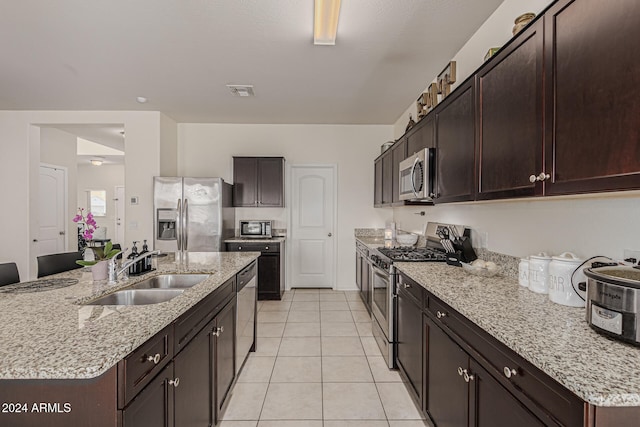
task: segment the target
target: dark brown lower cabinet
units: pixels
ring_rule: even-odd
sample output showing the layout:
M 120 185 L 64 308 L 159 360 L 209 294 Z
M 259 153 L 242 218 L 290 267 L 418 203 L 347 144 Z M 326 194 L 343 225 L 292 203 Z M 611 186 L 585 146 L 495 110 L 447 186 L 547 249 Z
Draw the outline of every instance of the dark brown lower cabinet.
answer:
M 123 411 L 123 427 L 150 427 L 155 426 L 196 427 L 216 425 L 219 421 L 235 378 L 235 322 L 236 300 L 232 299 L 174 358 L 172 362 L 140 393 L 131 402 Z
M 476 361 L 471 357 L 452 339 L 430 319 L 425 319 L 425 325 L 428 329 L 428 339 L 426 347 L 428 351 L 428 391 L 427 410 L 433 421 L 438 427 L 455 426 L 486 427 L 540 427 L 545 425 Z
M 589 407 L 578 397 L 442 301 L 402 272 L 398 276 L 397 286 L 395 359 L 405 386 L 431 425 L 438 427 L 473 427 L 596 426 L 585 417 L 585 408 Z M 616 408 L 616 419 L 624 419 L 629 416 Z M 610 415 L 602 413 L 603 418 Z
M 284 292 L 285 284 L 285 267 L 284 263 L 285 245 L 285 241 L 277 242 L 230 242 L 226 243 L 226 250 L 232 252 L 261 252 L 261 255 L 258 259 L 258 275 L 257 296 L 258 300 L 280 300 Z
M 470 391 L 469 425 L 475 427 L 540 427 L 545 425 L 483 368 L 474 359 L 470 359 L 469 367 L 470 377 L 469 385 Z
M 222 411 L 227 401 L 235 376 L 235 339 L 234 335 L 236 318 L 236 301 L 232 300 L 214 319 L 215 325 L 212 335 L 215 339 L 213 341 L 212 364 L 212 368 L 214 372 L 215 396 L 215 413 L 213 419 L 216 420 L 216 424 L 220 420 Z
M 210 376 L 210 337 L 209 328 L 205 327 L 174 359 L 174 378 L 178 379 L 179 383 L 175 390 L 174 401 L 175 425 L 188 427 L 193 426 L 207 426 L 211 419 L 210 400 L 211 391 Z
M 280 267 L 281 255 L 280 253 L 263 253 L 258 260 L 258 269 L 259 273 L 258 284 L 258 299 L 280 300 L 282 295 L 281 284 L 281 271 Z
M 421 301 L 417 301 L 408 293 L 401 288 L 397 294 L 397 321 L 396 362 L 398 367 L 403 374 L 403 380 L 416 401 L 422 406 L 423 388 L 423 357 L 422 312 Z
M 428 328 L 428 339 L 426 343 L 427 365 L 427 392 L 426 409 L 432 419 L 438 427 L 459 427 L 468 425 L 469 400 L 468 395 L 468 384 L 464 380 L 463 376 L 459 374 L 459 369 L 468 371 L 468 355 L 446 334 L 430 319 L 426 319 L 426 328 Z
M 175 388 L 168 382 L 174 379 L 173 374 L 174 368 L 172 361 L 147 386 L 122 412 L 122 423 L 123 427 L 174 427 L 174 394 Z

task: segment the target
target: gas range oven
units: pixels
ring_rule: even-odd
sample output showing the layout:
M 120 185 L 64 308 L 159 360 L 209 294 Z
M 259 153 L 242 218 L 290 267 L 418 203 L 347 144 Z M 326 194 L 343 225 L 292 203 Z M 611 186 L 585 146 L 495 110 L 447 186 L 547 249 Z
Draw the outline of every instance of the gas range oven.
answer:
M 397 246 L 393 247 L 381 247 L 369 250 L 369 257 L 371 264 L 372 290 L 371 304 L 372 310 L 372 327 L 373 335 L 389 368 L 395 368 L 394 352 L 395 334 L 395 315 L 397 271 L 393 264 L 395 262 L 447 262 L 446 251 L 442 244 L 440 235 L 443 227 L 450 229 L 454 226 L 460 235 L 469 236 L 471 231 L 466 227 L 429 222 L 426 229 L 426 246 L 420 247 Z

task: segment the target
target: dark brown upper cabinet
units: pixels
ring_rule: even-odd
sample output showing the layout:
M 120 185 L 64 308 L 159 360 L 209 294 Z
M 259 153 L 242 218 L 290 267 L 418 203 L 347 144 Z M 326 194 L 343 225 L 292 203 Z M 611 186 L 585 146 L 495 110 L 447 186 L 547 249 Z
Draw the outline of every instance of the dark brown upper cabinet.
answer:
M 382 166 L 382 206 L 390 206 L 392 202 L 393 194 L 392 186 L 393 184 L 393 158 L 391 148 L 383 154 L 381 158 Z
M 475 166 L 474 162 L 475 140 L 474 87 L 475 79 L 471 78 L 466 81 L 439 104 L 436 110 L 436 196 L 433 203 L 453 202 L 473 200 L 475 191 Z
M 478 83 L 477 111 L 478 134 L 476 147 L 477 153 L 478 184 L 477 199 L 481 200 L 541 195 L 543 188 L 530 181 L 530 175 L 538 175 L 543 169 L 543 21 L 539 20 L 530 26 L 512 43 L 498 53 L 477 75 Z
M 545 110 L 545 172 L 549 177 L 540 183 L 548 195 L 620 190 L 640 188 L 640 128 L 638 122 L 640 115 L 640 57 L 637 46 L 640 35 L 640 3 L 636 0 L 618 0 L 604 4 L 597 0 L 563 0 L 553 5 L 545 14 Z
M 399 163 L 406 159 L 407 155 L 407 139 L 403 138 L 395 143 L 391 149 L 392 153 L 392 200 L 392 205 L 403 205 L 404 203 L 400 201 L 399 190 Z
M 431 148 L 435 147 L 435 116 L 432 114 L 425 117 L 415 126 L 415 130 L 407 135 L 407 157 L 411 156 L 424 148 Z
M 381 158 L 377 158 L 374 163 L 374 207 L 381 207 L 383 203 L 383 163 Z
M 233 157 L 234 164 L 233 168 L 234 184 L 233 191 L 234 207 L 284 207 L 284 158 L 280 157 Z

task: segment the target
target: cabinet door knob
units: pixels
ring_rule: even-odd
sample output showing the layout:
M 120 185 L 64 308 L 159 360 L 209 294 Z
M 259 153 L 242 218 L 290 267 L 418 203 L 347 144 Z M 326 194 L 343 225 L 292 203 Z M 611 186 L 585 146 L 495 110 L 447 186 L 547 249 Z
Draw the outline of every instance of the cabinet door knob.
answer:
M 475 379 L 473 374 L 469 374 L 465 368 L 463 375 L 464 381 L 468 383 L 469 382 Z
M 532 183 L 546 181 L 544 180 L 550 179 L 550 175 L 545 173 L 546 172 L 541 172 L 541 173 L 536 176 L 537 175 L 530 175 L 529 180 Z
M 458 370 L 457 371 L 460 376 L 462 376 L 466 370 L 465 371 L 462 367 L 458 367 Z
M 242 250 L 242 246 L 240 246 L 239 245 L 238 250 Z
M 512 369 L 508 367 L 504 367 L 503 372 L 506 378 L 510 378 L 517 375 L 517 371 L 516 369 Z
M 411 288 L 411 285 L 406 283 L 403 284 L 403 285 L 405 289 L 410 288 Z
M 175 387 L 176 389 L 179 385 L 179 378 L 176 378 L 172 380 L 169 380 L 169 385 L 171 385 Z
M 332 232 L 328 233 L 328 237 L 332 237 L 332 233 L 330 233 Z
M 224 327 L 222 326 L 217 328 L 211 334 L 215 336 L 218 337 L 224 332 Z
M 442 312 L 438 310 L 436 314 L 437 318 L 440 319 L 445 317 L 448 315 L 444 312 Z
M 269 250 L 269 246 L 267 246 L 266 245 L 265 250 Z
M 151 362 L 155 363 L 153 364 L 158 364 L 161 358 L 161 354 L 157 353 L 153 356 L 147 356 L 146 361 Z

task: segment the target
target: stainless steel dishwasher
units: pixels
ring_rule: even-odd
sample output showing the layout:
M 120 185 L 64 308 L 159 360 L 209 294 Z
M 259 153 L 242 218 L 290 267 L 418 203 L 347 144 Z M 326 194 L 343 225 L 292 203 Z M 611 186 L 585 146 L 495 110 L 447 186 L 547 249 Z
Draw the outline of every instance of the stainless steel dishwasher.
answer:
M 255 337 L 256 304 L 257 298 L 256 294 L 257 286 L 257 269 L 255 261 L 237 275 L 237 291 L 236 348 L 236 374 L 238 373 L 249 353 L 254 345 Z

